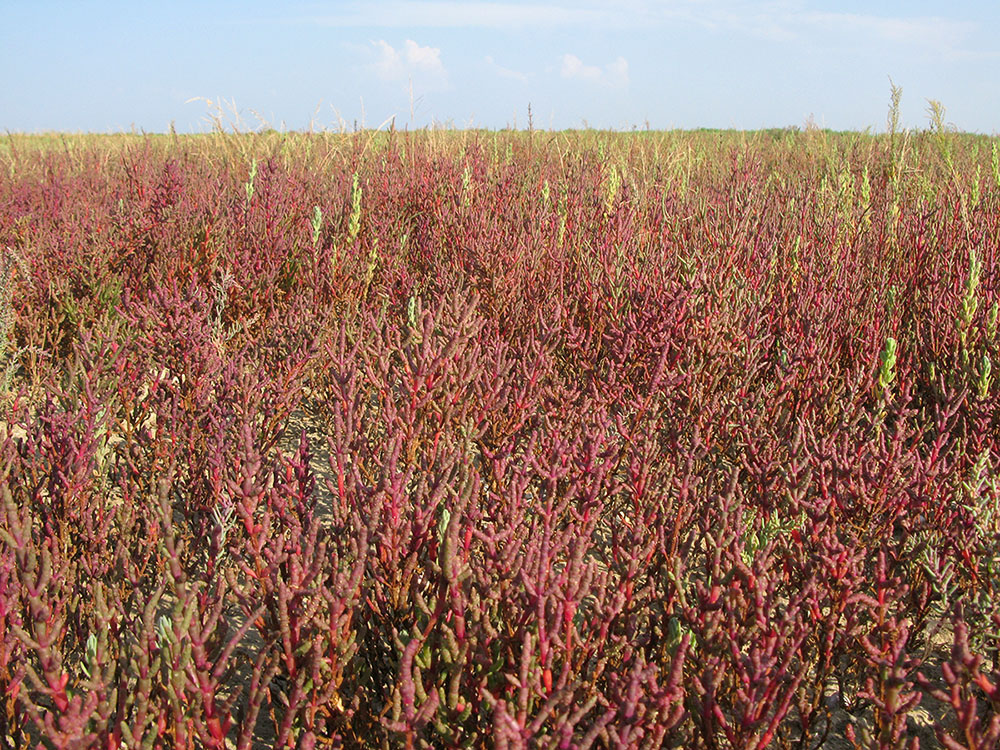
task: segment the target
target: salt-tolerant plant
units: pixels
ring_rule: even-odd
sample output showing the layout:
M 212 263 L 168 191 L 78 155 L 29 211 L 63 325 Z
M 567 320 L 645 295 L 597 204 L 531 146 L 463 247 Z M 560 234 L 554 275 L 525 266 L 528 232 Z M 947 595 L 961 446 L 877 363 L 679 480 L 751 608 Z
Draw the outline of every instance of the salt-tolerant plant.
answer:
M 872 186 L 867 163 L 864 167 L 861 178 L 860 189 L 862 216 L 862 226 L 866 229 L 870 228 L 872 220 L 871 214 L 872 208 Z
M 879 388 L 884 390 L 890 387 L 896 379 L 896 368 L 898 344 L 896 339 L 890 336 L 885 339 L 883 348 L 879 355 L 878 384 Z
M 472 177 L 472 173 L 468 164 L 467 164 L 463 170 L 462 174 L 461 195 L 461 203 L 463 207 L 467 207 L 471 201 Z
M 558 248 L 562 249 L 564 247 L 567 227 L 568 214 L 568 196 L 565 187 L 560 193 L 557 214 L 558 218 L 557 239 L 556 243 Z
M 606 213 L 611 213 L 614 208 L 622 182 L 622 178 L 621 174 L 616 166 L 611 166 L 606 178 L 604 198 L 604 207 Z
M 949 173 L 954 171 L 954 160 L 952 148 L 952 140 L 949 135 L 951 129 L 946 122 L 946 110 L 942 103 L 936 100 L 928 100 L 927 112 L 933 134 L 940 154 Z
M 251 163 L 246 182 L 244 186 L 247 204 L 248 204 L 252 201 L 255 191 L 255 183 L 258 172 L 258 162 L 256 158 L 254 158 Z
M 1000 190 L 1000 150 L 996 141 L 993 141 L 991 148 L 991 167 L 995 185 Z
M 359 182 L 359 175 L 356 171 L 352 176 L 352 181 L 350 195 L 350 201 L 351 209 L 348 224 L 348 242 L 354 242 L 357 237 L 360 230 L 362 194 L 363 192 Z
M 577 134 L 544 142 L 525 133 L 249 133 L 224 139 L 76 138 L 57 151 L 27 137 L 0 192 L 0 241 L 22 256 L 7 339 L 32 381 L 11 390 L 0 423 L 0 747 L 481 747 L 815 747 L 850 738 L 863 747 L 945 744 L 982 748 L 992 744 L 1000 621 L 996 412 L 997 240 L 984 187 L 979 210 L 962 212 L 985 140 L 948 131 L 954 174 L 947 174 L 933 138 L 908 138 L 895 123 L 889 136 L 786 132 L 767 137 L 691 133 Z M 350 174 L 340 240 L 324 235 L 322 210 Z M 606 202 L 610 163 L 628 187 L 629 207 Z M 251 199 L 237 168 L 262 153 Z
M 890 104 L 887 121 L 889 158 L 888 173 L 888 180 L 891 189 L 889 211 L 889 231 L 894 235 L 901 210 L 900 206 L 903 178 L 909 142 L 909 131 L 900 128 L 900 121 L 902 88 L 898 86 L 890 79 Z
M 11 329 L 14 322 L 13 303 L 13 286 L 17 255 L 14 250 L 5 247 L 0 259 L 0 370 L 2 370 L 2 384 L 0 384 L 0 392 L 6 393 L 9 389 L 15 364 L 9 354 Z
M 964 292 L 961 300 L 957 325 L 959 331 L 963 354 L 963 358 L 967 360 L 968 354 L 966 347 L 970 328 L 979 306 L 978 290 L 982 271 L 982 262 L 974 247 L 969 249 L 969 268 L 964 287 Z
M 366 260 L 366 265 L 364 273 L 364 288 L 367 289 L 371 284 L 379 262 L 379 249 L 378 240 L 376 237 L 372 242 Z
M 322 229 L 323 219 L 322 209 L 318 206 L 315 206 L 311 220 L 312 234 L 312 244 L 315 249 L 319 243 Z
M 988 353 L 984 352 L 980 361 L 977 385 L 977 390 L 980 398 L 985 399 L 990 391 L 993 382 L 992 369 L 992 363 Z

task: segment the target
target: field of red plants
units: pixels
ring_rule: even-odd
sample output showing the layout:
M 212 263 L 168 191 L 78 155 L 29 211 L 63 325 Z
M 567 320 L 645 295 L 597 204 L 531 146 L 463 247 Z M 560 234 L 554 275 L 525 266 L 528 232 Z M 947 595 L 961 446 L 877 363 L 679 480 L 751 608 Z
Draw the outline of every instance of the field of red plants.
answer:
M 753 133 L 386 132 L 382 133 L 0 138 L 0 748 L 734 748 L 996 748 L 1000 742 L 1000 180 L 997 140 L 936 130 L 878 135 L 795 130 Z

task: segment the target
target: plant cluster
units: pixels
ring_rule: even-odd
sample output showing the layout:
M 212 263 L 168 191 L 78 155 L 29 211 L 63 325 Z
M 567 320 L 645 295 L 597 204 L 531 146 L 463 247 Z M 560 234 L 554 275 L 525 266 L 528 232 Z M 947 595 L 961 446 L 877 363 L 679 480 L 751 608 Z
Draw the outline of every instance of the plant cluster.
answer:
M 834 739 L 851 748 L 995 748 L 1000 740 L 1000 393 L 991 364 L 1000 360 L 1000 192 L 995 143 L 940 129 L 889 137 L 786 131 L 755 134 L 381 133 L 65 139 L 60 145 L 9 135 L 0 151 L 0 364 L 6 372 L 0 406 L 0 748 L 553 747 L 817 748 Z

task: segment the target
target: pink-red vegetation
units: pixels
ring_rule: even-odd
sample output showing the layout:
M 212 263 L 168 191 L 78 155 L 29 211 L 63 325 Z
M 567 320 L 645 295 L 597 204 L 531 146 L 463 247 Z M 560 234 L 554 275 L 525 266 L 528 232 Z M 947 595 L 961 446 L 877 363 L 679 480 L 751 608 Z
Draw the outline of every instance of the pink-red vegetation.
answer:
M 407 134 L 71 141 L 51 149 L 8 138 L 0 189 L 5 371 L 0 466 L 0 748 L 498 747 L 815 748 L 835 736 L 859 749 L 927 745 L 986 750 L 1000 742 L 1000 457 L 997 314 L 1000 291 L 1000 178 L 993 180 L 984 141 L 956 136 L 947 164 L 929 139 L 916 139 L 907 161 L 887 139 L 810 134 L 712 135 Z

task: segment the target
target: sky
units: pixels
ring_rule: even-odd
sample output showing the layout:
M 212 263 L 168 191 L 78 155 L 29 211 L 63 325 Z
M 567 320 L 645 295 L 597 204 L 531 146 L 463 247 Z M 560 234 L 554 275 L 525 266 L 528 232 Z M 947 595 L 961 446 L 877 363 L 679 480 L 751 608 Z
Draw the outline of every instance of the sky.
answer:
M 905 127 L 926 128 L 928 99 L 942 102 L 949 122 L 962 131 L 1000 134 L 1000 3 L 995 0 L 867 0 L 614 0 L 596 1 L 349 0 L 342 2 L 174 0 L 170 2 L 0 0 L 0 131 L 150 132 L 211 130 L 213 111 L 231 125 L 294 130 L 440 126 L 485 128 L 528 127 L 543 129 L 591 127 L 618 129 L 759 128 L 816 125 L 837 130 L 885 130 L 891 80 L 902 89 L 902 120 Z

